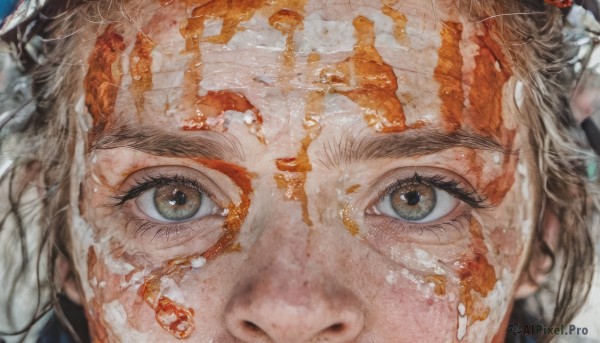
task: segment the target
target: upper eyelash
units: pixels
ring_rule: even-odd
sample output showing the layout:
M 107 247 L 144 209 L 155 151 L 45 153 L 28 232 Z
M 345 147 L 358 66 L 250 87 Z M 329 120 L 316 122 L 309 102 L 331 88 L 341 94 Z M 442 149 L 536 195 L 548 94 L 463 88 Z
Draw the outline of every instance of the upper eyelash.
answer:
M 121 206 L 126 202 L 139 196 L 148 190 L 159 186 L 173 184 L 180 184 L 194 188 L 206 194 L 207 193 L 201 185 L 196 180 L 187 178 L 179 175 L 169 176 L 160 175 L 158 176 L 145 175 L 140 179 L 136 179 L 134 185 L 120 194 L 113 197 L 117 201 L 114 206 Z
M 385 189 L 381 197 L 382 198 L 401 187 L 407 185 L 416 183 L 435 187 L 447 192 L 452 196 L 464 202 L 473 208 L 478 209 L 488 208 L 489 206 L 485 203 L 486 199 L 481 197 L 475 190 L 469 191 L 462 187 L 458 181 L 453 179 L 446 181 L 444 176 L 440 175 L 428 176 L 422 176 L 416 173 L 410 178 L 399 180 L 395 183 Z

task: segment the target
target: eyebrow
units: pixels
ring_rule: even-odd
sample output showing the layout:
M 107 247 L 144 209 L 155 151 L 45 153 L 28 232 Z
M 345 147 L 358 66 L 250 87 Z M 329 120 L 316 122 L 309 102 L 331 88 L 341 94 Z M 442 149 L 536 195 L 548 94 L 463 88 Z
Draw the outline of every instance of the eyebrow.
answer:
M 154 127 L 132 127 L 124 126 L 101 136 L 92 143 L 89 151 L 122 148 L 130 148 L 153 155 L 171 157 L 189 157 L 219 160 L 244 160 L 245 156 L 238 141 L 234 137 L 211 131 L 185 131 L 176 133 L 164 131 Z
M 385 133 L 367 137 L 360 137 L 344 134 L 337 141 L 331 140 L 324 143 L 323 152 L 319 159 L 320 164 L 331 169 L 337 166 L 363 160 L 369 160 L 389 158 L 393 159 L 406 158 L 432 154 L 454 148 L 467 148 L 492 151 L 508 154 L 515 153 L 509 147 L 505 147 L 493 137 L 484 136 L 461 129 L 450 133 L 430 130 L 411 133 L 406 132 L 400 133 Z

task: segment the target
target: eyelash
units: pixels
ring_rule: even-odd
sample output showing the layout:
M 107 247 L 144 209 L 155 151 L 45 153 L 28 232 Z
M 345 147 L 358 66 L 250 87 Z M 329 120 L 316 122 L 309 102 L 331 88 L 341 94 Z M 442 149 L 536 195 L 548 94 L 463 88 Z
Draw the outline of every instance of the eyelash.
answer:
M 388 194 L 404 186 L 414 184 L 420 184 L 438 188 L 448 193 L 454 197 L 462 201 L 474 209 L 482 209 L 490 207 L 486 203 L 486 199 L 481 197 L 475 190 L 470 191 L 461 186 L 459 181 L 453 179 L 446 181 L 444 176 L 438 174 L 431 176 L 422 176 L 416 173 L 410 178 L 399 180 L 393 184 L 384 189 L 381 193 L 379 200 L 381 200 Z
M 155 187 L 175 184 L 182 185 L 194 188 L 199 191 L 208 195 L 209 194 L 197 181 L 180 175 L 168 176 L 161 175 L 155 176 L 145 175 L 143 178 L 136 180 L 134 185 L 120 194 L 113 198 L 117 201 L 115 206 L 121 206 L 128 201 L 136 198 L 145 192 Z

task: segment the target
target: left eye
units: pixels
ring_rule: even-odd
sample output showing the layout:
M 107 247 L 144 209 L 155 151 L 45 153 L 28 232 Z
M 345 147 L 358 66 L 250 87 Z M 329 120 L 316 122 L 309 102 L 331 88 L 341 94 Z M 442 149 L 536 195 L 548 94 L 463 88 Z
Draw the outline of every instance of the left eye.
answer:
M 375 214 L 384 215 L 409 222 L 418 223 L 424 223 L 434 221 L 445 216 L 458 206 L 459 200 L 452 196 L 448 193 L 437 188 L 426 184 L 416 182 L 402 185 L 396 187 L 383 196 L 379 203 L 373 206 L 372 210 Z
M 218 213 L 220 209 L 210 197 L 204 192 L 193 187 L 183 184 L 167 184 L 152 188 L 140 195 L 134 202 L 142 213 L 155 220 L 171 222 L 179 222 L 202 218 L 209 215 L 213 215 Z

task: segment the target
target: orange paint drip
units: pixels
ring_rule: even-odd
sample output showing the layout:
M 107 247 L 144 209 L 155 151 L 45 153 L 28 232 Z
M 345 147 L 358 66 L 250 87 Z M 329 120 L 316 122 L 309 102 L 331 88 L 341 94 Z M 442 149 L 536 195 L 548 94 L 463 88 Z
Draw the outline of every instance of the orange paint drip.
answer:
M 357 235 L 360 231 L 358 224 L 352 220 L 351 215 L 351 211 L 353 210 L 352 206 L 348 203 L 345 203 L 340 213 L 342 220 L 343 223 L 347 231 L 353 236 Z
M 382 7 L 382 13 L 388 16 L 393 20 L 394 24 L 394 37 L 400 44 L 405 45 L 409 45 L 409 40 L 406 34 L 405 29 L 408 19 L 404 14 L 388 5 L 384 4 Z
M 385 63 L 374 46 L 375 34 L 373 22 L 363 16 L 359 16 L 353 22 L 356 31 L 357 41 L 354 47 L 354 55 L 337 66 L 337 71 L 346 77 L 324 78 L 321 83 L 334 85 L 333 92 L 344 95 L 363 108 L 364 117 L 368 124 L 381 132 L 400 132 L 406 130 L 405 117 L 402 105 L 396 94 L 398 88 L 397 79 L 392 67 Z M 350 73 L 352 69 L 356 87 L 352 90 L 346 90 L 342 87 L 336 86 L 335 83 L 340 83 L 344 86 L 350 84 Z
M 256 107 L 244 96 L 235 92 L 223 90 L 219 91 L 210 91 L 205 95 L 198 98 L 195 105 L 199 113 L 192 119 L 184 121 L 183 126 L 183 130 L 210 130 L 218 132 L 223 132 L 227 130 L 223 123 L 225 119 L 223 116 L 226 111 L 234 111 L 243 113 L 249 111 L 252 113 L 252 120 L 246 122 L 251 131 L 256 135 L 260 142 L 266 143 L 262 126 L 263 122 L 262 116 Z M 210 117 L 213 121 L 209 122 Z
M 432 283 L 434 284 L 434 291 L 436 295 L 441 296 L 445 295 L 446 293 L 446 277 L 443 275 L 439 275 L 435 274 L 437 275 L 433 275 L 427 276 L 425 278 L 425 282 Z
M 502 95 L 504 85 L 511 75 L 506 60 L 500 48 L 493 40 L 490 35 L 490 28 L 487 26 L 483 37 L 479 37 L 478 44 L 480 48 L 479 55 L 475 57 L 475 68 L 473 72 L 473 80 L 469 97 L 470 106 L 469 117 L 469 121 L 474 128 L 488 135 L 500 136 L 503 121 L 502 114 Z
M 458 272 L 459 278 L 460 300 L 465 306 L 465 313 L 471 323 L 478 320 L 482 320 L 486 319 L 489 313 L 490 309 L 481 302 L 480 299 L 486 297 L 493 288 L 496 282 L 496 276 L 494 267 L 488 261 L 486 257 L 488 251 L 485 245 L 481 225 L 473 218 L 470 225 L 471 241 L 469 245 L 469 251 L 464 254 L 461 258 L 461 265 Z
M 303 126 L 307 132 L 306 136 L 302 139 L 300 148 L 298 154 L 294 157 L 282 158 L 275 160 L 277 169 L 281 171 L 293 173 L 292 175 L 286 175 L 278 173 L 274 175 L 275 180 L 279 188 L 285 190 L 285 194 L 288 199 L 295 200 L 299 200 L 301 204 L 303 219 L 308 226 L 313 226 L 308 211 L 308 199 L 305 189 L 305 184 L 307 177 L 307 173 L 313 169 L 308 155 L 308 150 L 314 139 L 318 137 L 321 131 L 321 127 L 319 123 L 319 118 L 323 110 L 323 104 L 325 93 L 320 91 L 309 93 L 307 100 L 305 117 Z
M 459 45 L 463 29 L 462 24 L 451 22 L 443 22 L 441 33 L 442 43 L 438 51 L 438 63 L 434 71 L 434 76 L 440 85 L 439 94 L 442 104 L 440 109 L 441 115 L 445 122 L 449 130 L 455 130 L 460 128 L 464 109 L 464 92 L 462 86 L 462 75 L 463 59 Z
M 121 55 L 126 48 L 123 37 L 112 31 L 112 27 L 108 27 L 104 33 L 98 37 L 93 51 L 88 60 L 89 68 L 84 80 L 85 98 L 85 103 L 87 108 L 93 119 L 93 128 L 90 132 L 90 141 L 92 141 L 94 136 L 102 132 L 109 123 L 111 117 L 114 113 L 114 109 L 118 92 L 122 79 L 123 74 L 121 60 Z
M 295 46 L 293 40 L 294 31 L 303 28 L 303 16 L 296 12 L 288 9 L 281 9 L 269 18 L 269 24 L 286 36 L 286 48 L 284 52 L 284 57 L 285 65 L 289 68 L 293 68 L 295 59 L 294 54 Z
M 227 44 L 238 30 L 239 25 L 243 22 L 247 21 L 252 18 L 256 11 L 267 4 L 265 0 L 242 0 L 232 1 L 228 0 L 198 1 L 188 0 L 188 5 L 196 5 L 200 3 L 205 3 L 193 9 L 192 13 L 192 17 L 203 23 L 208 18 L 218 18 L 223 20 L 222 28 L 220 34 L 215 36 L 205 37 L 200 36 L 202 41 L 219 44 Z
M 138 115 L 139 117 L 143 111 L 144 101 L 144 92 L 151 90 L 153 85 L 153 77 L 151 68 L 152 64 L 152 58 L 151 53 L 155 46 L 156 46 L 154 42 L 142 32 L 138 32 L 135 44 L 130 56 L 130 73 L 133 79 L 130 88 L 134 96 Z
M 155 317 L 158 323 L 166 330 L 174 336 L 180 339 L 188 338 L 194 329 L 194 324 L 193 320 L 194 312 L 192 308 L 186 308 L 181 305 L 176 303 L 166 296 L 162 296 L 159 300 L 156 309 L 156 313 Z
M 511 154 L 505 154 L 502 163 L 499 173 L 501 173 L 486 185 L 483 190 L 488 201 L 494 206 L 499 204 L 504 198 L 513 185 L 515 180 L 515 174 L 518 162 L 518 156 Z M 516 133 L 514 130 L 511 131 L 505 130 L 505 135 L 508 141 L 512 142 Z M 511 149 L 512 145 L 508 147 Z

